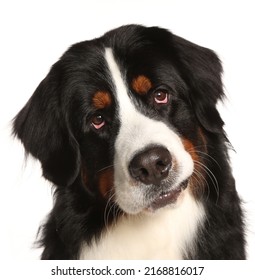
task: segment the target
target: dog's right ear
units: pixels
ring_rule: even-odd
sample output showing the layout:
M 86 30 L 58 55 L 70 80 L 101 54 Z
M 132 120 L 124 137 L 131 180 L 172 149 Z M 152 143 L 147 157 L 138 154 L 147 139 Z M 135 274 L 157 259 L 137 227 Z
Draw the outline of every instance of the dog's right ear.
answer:
M 23 144 L 27 153 L 31 154 L 41 162 L 44 177 L 59 186 L 64 186 L 72 184 L 79 172 L 80 168 L 80 154 L 78 144 L 71 131 L 66 113 L 64 113 L 64 100 L 63 96 L 64 92 L 61 87 L 61 76 L 58 63 L 56 63 L 47 76 L 39 85 L 30 99 L 24 107 L 18 114 L 14 120 L 13 125 L 13 134 L 19 138 Z

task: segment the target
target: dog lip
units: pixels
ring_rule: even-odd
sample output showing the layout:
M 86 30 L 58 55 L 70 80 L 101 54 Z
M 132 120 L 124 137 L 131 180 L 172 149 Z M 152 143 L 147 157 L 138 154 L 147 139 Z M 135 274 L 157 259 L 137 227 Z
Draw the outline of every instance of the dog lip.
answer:
M 154 199 L 147 209 L 151 211 L 154 211 L 167 205 L 175 203 L 177 200 L 182 191 L 182 190 L 186 189 L 186 188 L 188 184 L 188 180 L 183 181 L 178 187 L 172 190 L 171 188 L 168 192 L 163 192 L 158 196 Z
M 150 208 L 152 210 L 156 210 L 165 206 L 169 204 L 171 204 L 175 202 L 179 196 L 180 192 L 181 192 L 181 188 L 177 188 L 177 189 L 170 191 L 166 193 L 162 194 L 159 196 L 151 203 Z

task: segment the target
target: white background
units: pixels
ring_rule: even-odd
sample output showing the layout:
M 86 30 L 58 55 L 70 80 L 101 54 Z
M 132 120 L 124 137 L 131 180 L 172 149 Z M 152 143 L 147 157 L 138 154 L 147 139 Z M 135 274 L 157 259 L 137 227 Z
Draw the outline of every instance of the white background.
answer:
M 52 205 L 50 184 L 41 177 L 40 165 L 35 161 L 29 160 L 25 166 L 24 159 L 24 152 L 21 145 L 10 137 L 10 121 L 23 106 L 37 86 L 47 73 L 50 67 L 71 44 L 100 36 L 110 29 L 124 24 L 138 23 L 150 26 L 156 25 L 169 29 L 176 34 L 196 43 L 215 50 L 222 60 L 225 72 L 224 77 L 225 91 L 228 98 L 224 105 L 219 104 L 219 109 L 226 124 L 225 129 L 237 153 L 231 152 L 233 169 L 237 184 L 238 191 L 243 200 L 247 218 L 247 234 L 249 259 L 255 260 L 255 208 L 254 129 L 255 111 L 254 107 L 255 53 L 254 33 L 255 19 L 255 9 L 252 1 L 244 0 L 239 1 L 153 0 L 104 1 L 94 0 L 86 1 L 70 0 L 18 1 L 9 0 L 0 2 L 0 144 L 0 258 L 11 259 L 38 259 L 41 250 L 33 249 L 33 245 L 39 225 L 49 211 Z

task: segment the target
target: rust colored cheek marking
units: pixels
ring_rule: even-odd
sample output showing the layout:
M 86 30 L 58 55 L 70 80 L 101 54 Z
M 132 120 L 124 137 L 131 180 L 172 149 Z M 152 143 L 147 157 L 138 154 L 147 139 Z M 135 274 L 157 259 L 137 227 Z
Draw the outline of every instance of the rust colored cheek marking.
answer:
M 199 127 L 197 131 L 197 135 L 198 139 L 196 144 L 194 147 L 194 144 L 188 139 L 187 138 L 183 138 L 181 139 L 185 149 L 191 156 L 194 162 L 196 162 L 194 163 L 202 161 L 199 155 L 200 152 L 207 153 L 207 144 L 206 137 L 203 132 L 203 130 Z
M 198 198 L 203 191 L 203 187 L 202 186 L 199 182 L 197 177 L 198 175 L 196 174 L 203 174 L 200 172 L 204 172 L 201 169 L 200 160 L 195 148 L 193 144 L 190 140 L 183 138 L 182 141 L 183 144 L 185 149 L 190 155 L 194 163 L 194 171 L 189 180 L 190 191 L 192 195 L 196 198 Z
M 183 138 L 182 141 L 183 144 L 185 149 L 191 156 L 194 162 L 194 163 L 198 161 L 199 161 L 199 157 L 193 144 L 190 140 Z
M 152 88 L 152 84 L 150 80 L 145 76 L 143 75 L 139 75 L 139 76 L 133 79 L 132 83 L 132 87 L 138 94 L 143 95 L 147 94 L 150 89 Z
M 107 197 L 107 196 L 111 195 L 111 191 L 113 187 L 114 181 L 114 175 L 113 168 L 109 168 L 104 170 L 99 173 L 98 182 L 99 190 L 103 197 Z
M 191 141 L 185 138 L 182 139 L 182 142 L 186 151 L 190 154 L 194 163 L 194 171 L 191 177 L 190 178 L 190 190 L 194 197 L 197 198 L 201 197 L 205 192 L 206 188 L 207 173 L 205 167 L 206 163 L 204 162 L 203 161 L 203 153 L 207 153 L 207 141 L 202 129 L 198 127 L 197 136 L 198 138 L 197 149 Z M 201 151 L 202 155 L 200 153 Z
M 92 102 L 93 104 L 96 109 L 103 109 L 110 106 L 112 102 L 111 95 L 106 91 L 97 91 L 93 97 Z

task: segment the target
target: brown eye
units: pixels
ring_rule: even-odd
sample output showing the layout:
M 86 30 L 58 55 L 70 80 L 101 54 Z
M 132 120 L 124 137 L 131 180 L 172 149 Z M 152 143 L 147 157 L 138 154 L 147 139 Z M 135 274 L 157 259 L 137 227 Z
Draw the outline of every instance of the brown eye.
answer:
M 97 130 L 101 128 L 105 125 L 105 121 L 102 115 L 98 114 L 100 115 L 96 115 L 92 118 L 91 123 L 96 130 L 97 128 Z
M 154 95 L 154 101 L 158 104 L 167 104 L 168 102 L 168 93 L 165 91 L 159 90 L 155 92 Z

